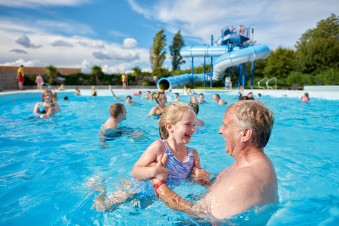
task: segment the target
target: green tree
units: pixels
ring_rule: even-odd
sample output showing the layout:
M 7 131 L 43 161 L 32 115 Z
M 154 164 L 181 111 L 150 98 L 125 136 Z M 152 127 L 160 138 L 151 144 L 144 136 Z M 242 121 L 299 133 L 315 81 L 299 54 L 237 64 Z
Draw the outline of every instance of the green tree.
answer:
M 315 74 L 328 69 L 329 68 L 333 68 L 338 70 L 339 62 L 339 18 L 335 14 L 331 14 L 327 19 L 319 21 L 316 28 L 307 30 L 296 43 L 296 60 L 297 70 L 306 73 L 311 73 Z
M 150 49 L 150 59 L 151 67 L 154 74 L 156 72 L 154 71 L 159 71 L 162 67 L 163 63 L 166 58 L 166 52 L 164 49 L 166 45 L 166 36 L 164 33 L 164 29 L 161 29 L 156 35 L 153 40 L 153 44 L 151 48 Z
M 172 43 L 169 47 L 170 53 L 172 60 L 172 70 L 174 71 L 178 69 L 180 69 L 180 64 L 184 63 L 185 62 L 180 54 L 180 50 L 184 45 L 183 37 L 182 37 L 179 29 L 178 31 L 173 38 Z
M 51 65 L 50 65 L 46 67 L 45 68 L 46 73 L 50 78 L 54 79 L 57 75 L 57 69 L 55 66 Z
M 138 85 L 137 81 L 138 79 L 138 75 L 139 77 L 142 73 L 142 71 L 140 67 L 138 66 L 136 66 L 132 68 L 133 72 L 133 76 L 135 77 L 135 84 Z
M 96 85 L 100 84 L 99 83 L 99 76 L 103 74 L 102 69 L 100 66 L 96 65 L 94 65 L 91 69 L 91 74 L 95 76 L 96 80 Z
M 294 70 L 294 63 L 295 53 L 293 50 L 280 47 L 279 47 L 274 51 L 272 51 L 270 55 L 267 59 L 266 62 L 266 66 L 263 71 L 264 78 L 265 77 L 266 77 L 270 78 L 275 77 L 279 80 L 279 78 L 284 78 L 284 79 L 288 76 L 290 72 Z

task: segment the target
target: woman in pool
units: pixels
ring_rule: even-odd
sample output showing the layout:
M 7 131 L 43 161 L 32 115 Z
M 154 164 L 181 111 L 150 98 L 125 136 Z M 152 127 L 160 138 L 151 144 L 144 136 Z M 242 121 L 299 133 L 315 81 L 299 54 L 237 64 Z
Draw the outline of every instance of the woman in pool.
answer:
M 306 91 L 302 97 L 301 96 L 301 101 L 304 102 L 310 102 L 311 101 L 309 97 L 309 95 Z
M 92 96 L 97 96 L 97 92 L 94 85 L 93 87 L 92 85 Z
M 152 108 L 148 116 L 160 116 L 163 112 L 167 102 L 167 98 L 164 92 L 158 92 L 156 93 L 152 93 L 155 99 L 158 104 L 158 105 Z
M 154 197 L 155 193 L 152 188 L 152 184 L 148 179 L 156 178 L 162 181 L 159 184 L 165 183 L 171 187 L 176 186 L 187 180 L 190 175 L 198 184 L 205 185 L 210 178 L 210 173 L 200 167 L 200 159 L 197 151 L 186 146 L 195 132 L 194 124 L 196 116 L 191 107 L 184 103 L 179 102 L 169 104 L 165 109 L 159 120 L 159 133 L 162 140 L 156 140 L 147 148 L 133 167 L 132 177 L 137 180 L 131 181 L 124 181 L 122 190 L 117 190 L 107 197 L 104 187 L 102 193 L 94 199 L 98 211 L 105 211 L 119 204 L 124 202 L 129 198 L 137 194 L 141 197 Z M 167 162 L 165 167 L 162 165 L 166 158 Z M 165 180 L 168 171 L 168 175 L 166 181 Z
M 51 90 L 47 89 L 43 91 L 42 96 L 42 102 L 39 102 L 35 104 L 34 110 L 34 114 L 38 116 L 39 116 L 43 115 L 47 113 L 46 111 L 46 107 L 53 103 L 52 97 L 53 97 Z M 54 103 L 54 105 L 55 111 L 54 110 L 51 112 L 59 111 L 60 111 L 60 107 L 58 103 Z

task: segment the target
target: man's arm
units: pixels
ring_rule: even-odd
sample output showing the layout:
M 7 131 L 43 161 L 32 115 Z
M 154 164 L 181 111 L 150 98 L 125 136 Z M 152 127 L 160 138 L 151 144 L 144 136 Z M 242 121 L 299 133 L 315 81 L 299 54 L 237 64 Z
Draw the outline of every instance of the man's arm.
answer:
M 174 210 L 180 211 L 192 215 L 198 215 L 198 213 L 195 209 L 193 204 L 187 200 L 181 197 L 176 193 L 171 190 L 166 184 L 161 184 L 156 191 L 163 202 L 170 208 Z M 153 179 L 153 185 L 161 181 L 159 180 Z

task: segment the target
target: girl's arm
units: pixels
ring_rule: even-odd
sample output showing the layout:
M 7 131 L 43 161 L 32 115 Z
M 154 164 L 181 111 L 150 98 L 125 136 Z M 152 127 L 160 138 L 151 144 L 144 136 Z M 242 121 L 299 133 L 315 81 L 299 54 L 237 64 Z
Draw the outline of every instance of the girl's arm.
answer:
M 211 174 L 209 173 L 200 166 L 200 158 L 197 151 L 193 149 L 193 167 L 191 172 L 191 176 L 197 183 L 205 185 L 208 180 L 210 179 Z
M 148 117 L 149 116 L 152 116 L 156 114 L 156 107 L 153 107 L 149 113 Z
M 165 151 L 162 143 L 159 139 L 150 145 L 135 164 L 132 171 L 132 177 L 138 180 L 145 180 L 153 178 L 157 178 L 164 181 L 166 180 L 168 174 L 168 170 L 162 166 L 158 165 L 154 167 L 148 167 L 149 164 L 156 161 L 161 157 L 162 157 Z

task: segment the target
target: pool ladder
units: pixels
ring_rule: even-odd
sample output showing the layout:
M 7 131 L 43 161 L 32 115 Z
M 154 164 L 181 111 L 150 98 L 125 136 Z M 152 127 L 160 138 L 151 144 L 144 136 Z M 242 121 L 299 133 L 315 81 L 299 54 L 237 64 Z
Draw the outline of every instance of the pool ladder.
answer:
M 266 85 L 266 89 L 273 89 L 273 87 L 269 86 L 269 82 L 273 80 L 275 80 L 275 89 L 277 89 L 277 81 L 276 77 L 271 78 L 269 79 L 265 77 L 265 78 L 262 79 L 258 81 L 258 87 L 264 89 L 265 89 L 265 87 L 263 87 L 259 84 L 263 81 L 266 80 Z
M 269 87 L 269 82 L 273 80 L 275 81 L 275 89 L 277 89 L 277 78 L 275 77 L 273 77 L 271 78 L 266 81 L 266 85 L 267 89 L 273 89 L 270 85 Z
M 259 81 L 258 82 L 258 87 L 264 89 L 265 89 L 265 87 L 261 87 L 260 84 L 261 82 L 265 80 L 268 80 L 268 78 L 264 77 L 266 78 L 264 78 Z M 266 81 L 266 85 L 267 85 L 267 81 Z

